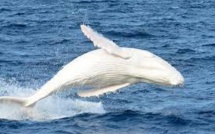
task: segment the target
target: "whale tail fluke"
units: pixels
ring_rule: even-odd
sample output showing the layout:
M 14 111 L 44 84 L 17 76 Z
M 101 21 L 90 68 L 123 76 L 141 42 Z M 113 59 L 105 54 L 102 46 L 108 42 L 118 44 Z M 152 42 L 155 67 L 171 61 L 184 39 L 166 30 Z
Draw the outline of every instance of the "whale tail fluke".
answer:
M 25 107 L 30 106 L 32 105 L 28 105 L 29 98 L 28 100 L 28 98 L 16 97 L 7 96 L 3 96 L 1 97 L 0 98 L 0 104 L 3 103 L 18 104 L 16 105 L 27 106 Z

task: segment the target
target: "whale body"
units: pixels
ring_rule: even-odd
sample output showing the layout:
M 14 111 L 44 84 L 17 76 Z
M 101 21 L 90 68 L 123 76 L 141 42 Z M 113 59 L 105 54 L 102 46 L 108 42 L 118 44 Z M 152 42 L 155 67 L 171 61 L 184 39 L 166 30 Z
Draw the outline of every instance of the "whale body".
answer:
M 113 92 L 117 91 L 117 90 L 135 83 L 145 82 L 146 83 L 153 83 L 161 85 L 165 85 L 174 86 L 183 85 L 184 79 L 180 72 L 178 71 L 166 61 L 152 53 L 148 51 L 139 49 L 131 48 L 120 47 L 110 40 L 95 31 L 90 27 L 85 25 L 81 25 L 81 29 L 85 36 L 93 42 L 94 46 L 100 48 L 84 54 L 78 57 L 66 65 L 50 80 L 41 87 L 36 93 L 29 97 L 23 97 L 25 98 L 18 97 L 4 96 L 0 97 L 0 102 L 5 102 L 16 103 L 27 107 L 32 106 L 40 100 L 57 91 L 74 87 L 89 87 L 92 89 L 80 91 L 77 94 L 82 97 L 86 97 L 97 96 L 104 94 L 108 92 Z

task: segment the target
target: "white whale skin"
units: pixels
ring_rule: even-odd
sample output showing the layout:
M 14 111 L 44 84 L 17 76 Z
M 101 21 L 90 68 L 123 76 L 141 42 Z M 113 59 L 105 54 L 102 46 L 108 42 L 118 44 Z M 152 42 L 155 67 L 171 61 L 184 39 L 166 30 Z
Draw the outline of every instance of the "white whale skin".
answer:
M 119 89 L 132 84 L 141 82 L 152 83 L 163 85 L 167 85 L 174 86 L 183 85 L 184 79 L 180 72 L 163 59 L 148 51 L 139 49 L 131 48 L 120 47 L 110 40 L 104 37 L 98 33 L 88 26 L 84 25 L 81 25 L 81 29 L 84 34 L 93 42 L 96 47 L 101 48 L 96 50 L 91 51 L 78 57 L 66 65 L 49 81 L 40 88 L 36 93 L 29 97 L 23 98 L 6 96 L 0 97 L 0 102 L 8 102 L 20 104 L 24 106 L 31 106 L 40 100 L 55 92 L 59 90 L 65 89 L 73 87 L 93 87 L 93 89 L 86 91 L 81 91 L 77 94 L 82 97 L 98 96 L 108 92 L 114 92 Z

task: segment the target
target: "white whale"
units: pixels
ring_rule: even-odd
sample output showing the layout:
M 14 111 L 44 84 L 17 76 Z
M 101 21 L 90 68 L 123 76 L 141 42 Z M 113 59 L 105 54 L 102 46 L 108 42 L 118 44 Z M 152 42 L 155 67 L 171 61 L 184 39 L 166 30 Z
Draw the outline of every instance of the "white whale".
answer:
M 93 87 L 93 89 L 80 91 L 79 90 L 78 95 L 82 97 L 98 96 L 108 92 L 114 92 L 119 89 L 130 85 L 136 83 L 142 82 L 173 86 L 182 85 L 184 81 L 184 79 L 180 72 L 179 72 L 172 66 L 167 62 L 161 58 L 145 50 L 140 50 L 140 49 L 120 47 L 110 40 L 106 38 L 89 27 L 85 25 L 81 25 L 81 30 L 93 43 L 99 49 L 91 51 L 78 57 L 66 65 L 50 80 L 39 89 L 36 93 L 29 97 L 24 98 L 18 97 L 14 97 L 6 96 L 0 97 L 0 102 L 4 102 L 15 103 L 25 106 L 31 106 L 40 100 L 55 92 L 63 89 L 67 89 L 73 87 Z

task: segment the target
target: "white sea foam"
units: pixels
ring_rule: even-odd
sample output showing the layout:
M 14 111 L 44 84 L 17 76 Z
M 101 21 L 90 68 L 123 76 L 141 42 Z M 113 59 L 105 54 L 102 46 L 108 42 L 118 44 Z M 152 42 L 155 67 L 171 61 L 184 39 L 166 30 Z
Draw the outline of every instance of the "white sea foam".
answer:
M 4 119 L 15 120 L 35 120 L 39 121 L 55 119 L 74 116 L 79 114 L 86 113 L 92 113 L 101 114 L 105 113 L 105 111 L 101 102 L 94 102 L 79 100 L 80 99 L 63 98 L 56 95 L 52 95 L 54 96 L 50 96 L 45 99 L 38 102 L 35 106 L 31 108 L 27 108 L 13 104 L 0 104 L 0 118 Z M 0 79 L 0 96 L 28 96 L 34 93 L 36 91 L 30 88 L 21 87 L 15 82 L 5 82 L 4 80 Z

